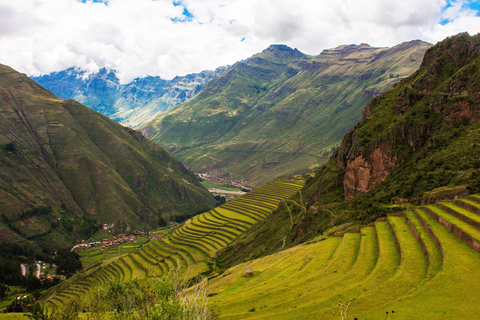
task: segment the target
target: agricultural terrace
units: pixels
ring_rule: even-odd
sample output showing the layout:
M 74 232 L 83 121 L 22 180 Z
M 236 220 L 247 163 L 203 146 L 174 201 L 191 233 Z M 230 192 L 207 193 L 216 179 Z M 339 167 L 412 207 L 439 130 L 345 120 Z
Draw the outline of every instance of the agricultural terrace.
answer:
M 50 306 L 56 308 L 61 308 L 73 299 L 79 298 L 92 291 L 97 285 L 104 285 L 112 279 L 126 280 L 145 279 L 155 276 L 159 276 L 172 272 L 178 272 L 187 279 L 193 278 L 199 274 L 208 270 L 208 262 L 216 256 L 217 251 L 234 242 L 237 238 L 254 225 L 263 220 L 276 209 L 281 201 L 291 196 L 300 190 L 302 186 L 301 181 L 291 182 L 277 180 L 256 189 L 221 206 L 187 220 L 183 225 L 175 229 L 159 240 L 153 240 L 127 254 L 116 256 L 109 255 L 110 259 L 103 261 L 99 261 L 83 272 L 78 274 L 59 286 L 54 288 L 49 292 L 47 300 Z
M 399 215 L 388 216 L 360 229 L 332 237 L 320 238 L 315 242 L 298 246 L 269 256 L 235 266 L 209 281 L 210 303 L 221 310 L 221 319 L 343 319 L 341 313 L 342 305 L 350 319 L 474 319 L 480 312 L 478 297 L 480 290 L 480 279 L 477 275 L 480 268 L 480 196 L 471 196 L 464 199 L 416 208 Z M 247 269 L 253 270 L 253 277 L 244 277 Z

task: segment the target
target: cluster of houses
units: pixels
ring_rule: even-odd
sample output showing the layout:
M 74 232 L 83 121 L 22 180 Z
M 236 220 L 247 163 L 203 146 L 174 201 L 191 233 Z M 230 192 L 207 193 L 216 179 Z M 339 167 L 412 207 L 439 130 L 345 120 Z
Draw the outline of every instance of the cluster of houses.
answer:
M 35 261 L 35 269 L 34 273 L 35 277 L 42 281 L 47 280 L 53 280 L 54 278 L 58 278 L 65 279 L 65 275 L 60 275 L 50 274 L 46 273 L 47 265 L 45 262 L 39 261 Z M 21 272 L 22 276 L 26 277 L 28 273 L 29 269 L 29 268 L 28 264 L 23 263 L 19 266 L 21 267 Z M 56 264 L 52 264 L 50 267 L 55 270 L 59 267 Z
M 201 179 L 209 181 L 218 182 L 232 187 L 236 187 L 244 189 L 251 189 L 249 188 L 244 186 L 247 182 L 246 180 L 240 179 L 231 179 L 228 177 L 221 175 L 215 175 L 204 173 L 196 173 L 200 180 Z
M 136 230 L 131 234 L 121 234 L 108 238 L 98 241 L 88 242 L 82 239 L 80 243 L 74 246 L 71 250 L 80 249 L 80 250 L 95 247 L 100 247 L 101 251 L 105 250 L 108 247 L 123 243 L 130 242 L 136 243 L 137 237 L 146 237 L 152 239 L 160 239 L 162 235 L 157 235 L 150 233 L 146 233 L 142 231 Z

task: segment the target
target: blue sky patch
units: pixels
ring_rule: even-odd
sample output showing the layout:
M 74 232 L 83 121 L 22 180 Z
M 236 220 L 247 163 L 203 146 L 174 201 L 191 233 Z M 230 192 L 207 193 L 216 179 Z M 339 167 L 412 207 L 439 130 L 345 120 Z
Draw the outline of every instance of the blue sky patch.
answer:
M 96 3 L 102 3 L 106 5 L 110 4 L 109 3 L 109 0 L 94 0 L 91 2 Z M 88 1 L 86 0 L 77 0 L 77 2 L 85 3 Z
M 480 16 L 480 2 L 476 0 L 471 0 L 466 2 L 462 5 L 462 9 L 464 10 L 469 9 L 475 11 L 476 11 L 476 16 Z M 455 1 L 447 1 L 447 3 L 445 7 L 443 7 L 443 11 L 447 10 L 448 8 L 452 7 L 452 3 L 455 3 Z M 444 19 L 439 22 L 441 25 L 445 25 L 451 22 L 453 22 L 449 19 Z
M 171 18 L 170 20 L 173 22 L 185 22 L 192 21 L 194 17 L 193 15 L 186 7 L 182 2 L 183 1 L 173 1 L 173 5 L 176 6 L 182 6 L 183 8 L 182 16 L 180 17 Z

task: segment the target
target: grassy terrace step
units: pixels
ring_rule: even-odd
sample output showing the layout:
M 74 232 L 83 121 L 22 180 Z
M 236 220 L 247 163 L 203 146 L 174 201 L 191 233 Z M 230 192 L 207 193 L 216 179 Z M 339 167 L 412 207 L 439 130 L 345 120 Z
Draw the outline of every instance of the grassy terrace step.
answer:
M 118 263 L 119 262 L 115 261 L 113 263 L 112 261 L 112 266 L 116 269 L 119 274 L 119 278 L 120 280 L 124 280 L 126 277 L 125 273 L 123 269 Z
M 99 284 L 103 285 L 108 282 L 109 278 L 105 272 L 104 269 L 100 269 L 100 270 L 94 273 L 93 276 L 97 281 Z
M 226 222 L 222 220 L 215 219 L 212 215 L 208 214 L 205 214 L 198 217 L 196 221 L 201 224 L 208 226 L 216 227 L 222 229 L 227 233 L 231 234 L 235 239 L 248 229 L 245 225 L 241 226 L 237 225 L 239 224 L 234 224 Z
M 265 199 L 272 202 L 279 202 L 285 198 L 283 198 L 276 194 L 272 194 L 262 193 L 261 194 L 253 192 L 250 192 L 246 194 L 241 198 L 250 199 Z M 294 193 L 293 191 L 292 194 Z
M 368 276 L 361 278 L 355 269 L 351 271 L 335 286 L 326 286 L 322 289 L 310 295 L 303 294 L 295 300 L 286 302 L 284 306 L 278 305 L 272 307 L 273 311 L 270 316 L 266 311 L 263 318 L 298 318 L 300 314 L 308 318 L 323 319 L 336 319 L 331 313 L 332 307 L 338 306 L 338 300 L 347 301 L 351 298 L 355 298 L 355 303 L 351 305 L 349 314 L 357 315 L 372 308 L 372 303 L 380 304 L 387 299 L 395 299 L 412 292 L 423 279 L 426 272 L 426 266 L 424 257 L 419 245 L 407 224 L 402 217 L 390 217 L 389 221 L 400 245 L 402 260 L 400 258 L 391 229 L 385 221 L 377 223 L 379 251 L 378 261 L 371 273 L 367 268 Z M 292 302 L 298 307 L 292 309 Z M 411 244 L 414 249 L 409 250 Z M 315 282 L 310 285 L 314 287 Z M 302 291 L 305 286 L 301 286 Z M 319 285 L 323 285 L 322 281 Z
M 168 271 L 169 271 L 173 268 L 177 268 L 188 267 L 188 266 L 193 263 L 187 259 L 183 253 L 182 255 L 182 251 L 171 251 L 165 248 L 160 246 L 155 246 L 157 247 L 151 247 L 147 249 L 152 250 L 152 254 L 158 253 L 162 256 L 165 263 L 168 267 Z
M 203 224 L 198 222 L 197 218 L 196 221 L 191 221 L 186 226 L 185 224 L 185 229 L 189 230 L 190 232 L 199 233 L 203 235 L 210 235 L 218 240 L 223 242 L 230 243 L 235 240 L 238 236 L 236 234 L 229 231 L 225 231 L 224 228 L 213 227 L 207 224 Z
M 148 270 L 150 269 L 158 263 L 159 262 L 155 259 L 150 258 L 146 253 L 145 255 L 145 250 L 142 248 L 141 250 L 137 250 L 135 253 L 131 253 L 132 257 L 133 255 L 137 261 Z
M 471 195 L 468 197 L 466 198 L 480 204 L 480 195 L 478 194 L 473 194 L 475 195 Z
M 241 210 L 242 212 L 250 214 L 261 219 L 263 219 L 264 218 L 274 210 L 274 208 L 270 208 L 260 207 L 256 205 L 245 203 L 247 202 L 238 202 L 240 203 L 230 204 L 225 204 L 223 207 L 227 209 L 233 208 L 236 210 Z
M 435 276 L 440 270 L 442 266 L 443 262 L 443 251 L 441 248 L 441 244 L 433 233 L 428 231 L 425 227 L 425 223 L 417 214 L 412 211 L 406 211 L 405 214 L 406 220 L 424 253 L 428 268 L 427 278 L 431 278 Z
M 468 223 L 478 229 L 480 229 L 480 215 L 461 207 L 454 204 L 450 202 L 442 202 L 444 203 L 440 203 L 436 206 L 438 206 L 443 210 L 455 216 L 461 220 Z
M 194 243 L 199 246 L 203 247 L 206 251 L 214 251 L 218 250 L 219 247 L 222 247 L 222 244 L 218 243 L 217 241 L 210 238 L 201 236 L 202 235 L 196 235 L 190 234 L 184 230 L 186 229 L 184 228 L 180 228 L 175 230 L 174 231 L 171 235 L 171 237 L 175 237 L 173 238 L 178 239 L 180 238 L 190 242 Z
M 171 236 L 168 239 L 169 241 L 175 245 L 188 247 L 194 250 L 201 252 L 203 256 L 209 258 L 212 256 L 206 250 L 196 244 L 176 238 L 175 238 Z
M 108 274 L 109 274 L 111 278 L 120 278 L 120 273 L 116 270 L 112 264 L 111 262 L 105 269 L 106 269 Z
M 435 277 L 412 294 L 397 301 L 386 301 L 383 310 L 394 310 L 398 316 L 402 315 L 401 319 L 473 319 L 478 313 L 478 295 L 470 293 L 480 291 L 480 278 L 472 275 L 476 275 L 480 266 L 480 255 L 422 209 L 417 209 L 416 213 L 432 231 L 436 236 L 444 252 L 444 261 L 442 267 Z M 354 314 L 360 318 L 373 318 L 380 313 L 371 312 L 362 314 Z
M 220 211 L 220 209 L 225 209 L 232 212 L 236 213 L 243 217 L 247 217 L 251 219 L 256 223 L 260 222 L 263 218 L 263 216 L 258 216 L 254 214 L 249 213 L 244 210 L 240 209 L 237 209 L 235 206 L 231 205 L 223 205 L 222 208 L 218 208 L 217 212 L 218 211 Z
M 246 307 L 254 307 L 260 310 L 260 304 L 267 304 L 270 311 L 278 312 L 292 308 L 292 304 L 298 306 L 297 299 L 307 296 L 319 297 L 318 292 L 323 290 L 320 287 L 327 285 L 336 276 L 348 271 L 355 261 L 360 245 L 360 234 L 355 234 L 351 233 L 340 239 L 341 243 L 336 248 L 333 255 L 329 254 L 327 260 L 317 258 L 317 254 L 310 253 L 297 256 L 300 260 L 296 260 L 294 264 L 290 265 L 286 273 L 280 267 L 283 263 L 281 262 L 273 266 L 264 277 L 262 272 L 257 279 L 253 279 L 252 284 L 248 281 L 244 288 L 237 289 L 234 296 L 231 295 L 226 308 L 222 308 L 222 314 L 227 314 L 234 317 L 246 312 Z M 282 275 L 280 276 L 275 275 L 276 271 Z M 223 297 L 222 301 L 228 298 Z M 256 266 L 252 266 L 254 271 Z M 293 273 L 296 277 L 291 277 Z
M 199 250 L 195 247 L 188 245 L 190 244 L 185 244 L 173 243 L 169 237 L 166 237 L 161 239 L 162 242 L 158 244 L 163 248 L 167 250 L 173 250 L 169 247 L 174 247 L 183 249 L 185 253 L 185 257 L 191 255 L 195 261 L 191 263 L 192 265 L 200 262 L 204 262 L 206 260 L 211 258 L 203 252 Z
M 197 263 L 197 259 L 193 256 L 192 252 L 182 247 L 174 246 L 168 243 L 165 240 L 161 239 L 157 241 L 158 246 L 163 248 L 164 251 L 168 250 L 168 252 L 174 252 L 182 256 L 185 261 L 189 264 L 193 264 Z
M 274 199 L 266 195 L 253 195 L 249 197 L 245 196 L 241 198 L 237 198 L 236 201 L 240 202 L 257 204 L 261 204 L 266 207 L 273 208 L 277 207 L 279 202 L 283 199 L 281 198 Z
M 232 217 L 229 218 L 228 216 L 214 209 L 214 210 L 209 211 L 206 216 L 207 218 L 209 213 L 213 218 L 233 225 L 236 226 L 241 229 L 244 228 L 246 230 L 254 224 L 252 222 L 234 218 Z
M 473 201 L 472 201 L 469 196 L 468 198 L 460 199 L 456 200 L 454 203 L 459 206 L 468 210 L 479 215 L 480 215 L 480 203 Z
M 121 257 L 118 261 L 118 265 L 124 270 L 125 278 L 125 280 L 129 280 L 133 278 L 133 271 L 130 265 L 126 262 L 124 257 Z
M 235 228 L 224 223 L 223 225 L 221 222 L 213 222 L 206 219 L 204 215 L 200 215 L 202 216 L 197 216 L 196 219 L 192 219 L 191 225 L 193 226 L 200 227 L 206 229 L 215 231 L 220 233 L 226 237 L 230 239 L 228 240 L 234 241 L 238 236 L 242 234 L 239 230 Z
M 270 213 L 273 209 L 274 208 L 268 208 L 254 204 L 250 204 L 246 202 L 238 202 L 234 203 L 228 203 L 222 206 L 225 208 L 232 208 L 240 210 L 243 212 L 251 214 L 258 217 L 263 218 Z
M 257 198 L 249 197 L 251 198 L 244 197 L 238 198 L 233 201 L 230 201 L 230 203 L 251 205 L 257 207 L 264 208 L 268 211 L 274 209 L 278 206 L 277 202 L 280 202 L 278 201 L 273 201 L 269 200 L 264 196 L 260 197 L 262 198 Z
M 219 246 L 217 247 L 222 247 L 227 246 L 230 242 L 227 238 L 223 237 L 220 235 L 211 230 L 203 229 L 203 230 L 195 226 L 194 227 L 191 223 L 189 224 L 184 226 L 181 230 L 181 232 L 191 236 L 197 237 L 202 240 L 206 241 L 207 239 L 213 244 L 215 244 Z
M 179 264 L 177 262 L 178 259 L 183 259 L 184 264 L 188 266 L 188 263 L 183 256 L 177 255 L 173 252 L 163 249 L 158 243 L 153 246 L 149 246 L 148 250 L 151 250 L 151 253 L 159 262 L 164 263 L 164 266 L 167 272 L 172 269 L 176 269 L 177 268 Z
M 278 196 L 284 197 L 286 196 L 290 196 L 299 191 L 302 188 L 298 187 L 278 184 L 276 185 L 266 185 L 265 188 L 259 189 L 252 191 L 252 193 L 257 194 L 262 194 Z
M 358 240 L 353 252 L 359 253 L 348 253 L 346 242 L 340 238 L 331 238 L 321 243 L 304 246 L 308 248 L 319 248 L 322 255 L 321 247 L 330 245 L 336 241 L 342 241 L 342 246 L 338 247 L 337 252 L 324 263 L 315 263 L 316 256 L 299 271 L 291 271 L 284 282 L 289 285 L 283 289 L 278 279 L 274 278 L 270 281 L 266 278 L 260 279 L 262 272 L 259 276 L 258 284 L 266 283 L 262 289 L 256 288 L 242 294 L 240 299 L 238 294 L 221 293 L 211 298 L 215 304 L 219 305 L 225 318 L 238 318 L 249 314 L 245 312 L 250 308 L 256 308 L 255 317 L 267 319 L 273 318 L 294 319 L 308 315 L 309 313 L 298 315 L 298 310 L 303 308 L 307 310 L 311 309 L 318 313 L 319 307 L 325 307 L 329 311 L 320 316 L 316 314 L 308 316 L 313 319 L 326 319 L 331 318 L 331 307 L 338 305 L 339 297 L 343 299 L 342 293 L 343 289 L 352 292 L 352 296 L 357 296 L 365 292 L 364 287 L 370 287 L 369 283 L 378 279 L 387 279 L 393 275 L 399 264 L 398 253 L 390 230 L 386 222 L 378 222 L 378 248 L 377 239 L 373 226 L 366 229 L 359 247 Z M 242 264 L 239 270 L 250 267 L 250 264 Z M 345 238 L 359 236 L 359 234 L 347 234 Z M 245 301 L 244 297 L 248 297 L 248 302 Z M 251 267 L 255 271 L 255 264 Z M 254 280 L 241 280 L 247 282 Z M 265 260 L 259 259 L 259 263 Z
M 168 271 L 168 266 L 164 259 L 160 256 L 156 256 L 154 252 L 149 248 L 145 248 L 143 252 L 143 253 L 149 260 L 153 260 L 154 261 L 153 265 L 153 269 L 155 269 L 163 273 L 169 272 Z
M 188 226 L 189 230 L 193 230 L 196 232 L 201 232 L 201 233 L 214 235 L 218 237 L 218 239 L 228 244 L 234 241 L 238 236 L 238 235 L 229 231 L 225 231 L 226 228 L 224 228 L 214 227 L 208 224 L 204 224 L 195 222 L 191 222 Z
M 200 221 L 198 222 L 191 222 L 189 226 L 193 227 L 198 230 L 206 230 L 206 232 L 213 232 L 217 234 L 221 235 L 221 237 L 226 238 L 229 242 L 233 242 L 238 236 L 238 234 L 236 234 L 225 228 L 220 228 L 222 227 L 212 225 L 206 222 L 202 222 Z
M 147 278 L 148 272 L 148 270 L 140 263 L 138 261 L 132 254 L 129 254 L 124 257 L 125 262 L 129 265 L 132 271 L 132 279 L 138 278 L 139 279 L 143 279 Z
M 456 217 L 442 210 L 439 207 L 432 205 L 429 206 L 423 207 L 423 211 L 424 210 L 457 236 L 473 248 L 479 252 L 480 252 L 480 230 L 461 220 Z

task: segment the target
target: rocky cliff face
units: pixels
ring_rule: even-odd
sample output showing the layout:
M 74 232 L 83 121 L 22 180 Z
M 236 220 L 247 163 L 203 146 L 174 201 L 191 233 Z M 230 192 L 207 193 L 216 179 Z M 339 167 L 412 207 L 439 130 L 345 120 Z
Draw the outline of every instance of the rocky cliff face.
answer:
M 472 132 L 464 133 L 469 126 L 475 126 L 480 118 L 480 81 L 478 76 L 480 68 L 480 35 L 471 37 L 467 34 L 461 34 L 454 37 L 448 38 L 427 51 L 419 70 L 383 95 L 375 98 L 367 104 L 361 120 L 344 138 L 338 152 L 332 159 L 342 174 L 343 195 L 346 200 L 371 191 L 388 179 L 390 175 L 410 170 L 406 166 L 419 169 L 420 159 L 429 158 L 429 164 L 425 164 L 423 177 L 418 180 L 425 179 L 429 171 L 434 171 L 437 157 L 442 157 L 441 164 L 448 163 L 447 170 L 443 169 L 441 174 L 447 174 L 450 178 L 447 182 L 451 184 L 466 183 L 462 175 L 467 177 L 472 173 L 454 171 L 462 164 L 448 157 L 444 151 L 463 134 L 467 134 L 469 138 L 464 138 L 465 145 L 461 147 L 462 152 L 468 153 L 467 142 L 471 137 Z M 421 193 L 420 189 L 411 193 Z M 320 197 L 318 191 L 315 202 Z M 432 182 L 431 187 L 439 185 Z M 412 191 L 416 186 L 411 186 Z
M 397 157 L 391 153 L 388 145 L 384 144 L 376 147 L 373 152 L 366 154 L 360 154 L 352 159 L 347 161 L 346 164 L 342 163 L 338 163 L 340 167 L 345 170 L 344 189 L 345 198 L 350 199 L 357 195 L 367 192 L 385 180 L 390 173 L 396 168 Z

